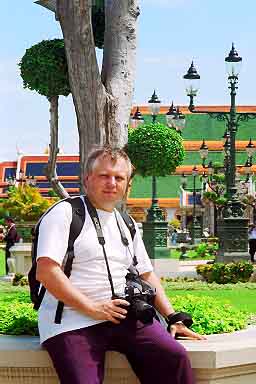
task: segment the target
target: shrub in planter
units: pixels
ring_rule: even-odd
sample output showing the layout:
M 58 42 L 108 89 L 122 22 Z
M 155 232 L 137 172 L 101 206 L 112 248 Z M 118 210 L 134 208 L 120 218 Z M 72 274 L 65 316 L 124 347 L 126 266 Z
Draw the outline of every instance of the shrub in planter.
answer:
M 218 244 L 216 243 L 209 244 L 207 243 L 201 243 L 196 247 L 195 251 L 196 253 L 196 257 L 209 258 L 213 258 L 215 255 L 218 248 Z
M 245 328 L 247 325 L 248 319 L 248 315 L 241 311 L 235 308 L 231 305 L 215 298 L 207 297 L 198 297 L 191 295 L 184 296 L 174 296 L 171 300 L 176 311 L 184 311 L 190 313 L 193 319 L 193 324 L 191 328 L 192 330 L 201 334 L 214 334 L 232 332 Z
M 242 262 L 224 264 L 222 263 L 216 263 L 209 265 L 210 264 L 204 265 L 198 265 L 196 268 L 197 273 L 203 277 L 206 281 L 210 283 L 215 282 L 219 284 L 235 283 L 239 282 L 245 282 L 249 281 L 249 279 L 253 272 L 253 267 L 252 263 L 240 261 Z
M 12 281 L 12 285 L 15 286 L 27 286 L 28 284 L 28 280 L 27 276 L 24 275 L 20 273 L 16 273 Z

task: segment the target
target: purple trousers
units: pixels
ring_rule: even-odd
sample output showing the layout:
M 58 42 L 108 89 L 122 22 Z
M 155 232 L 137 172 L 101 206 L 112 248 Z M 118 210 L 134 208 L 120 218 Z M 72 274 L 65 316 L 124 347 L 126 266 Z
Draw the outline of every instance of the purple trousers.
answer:
M 142 384 L 194 384 L 192 371 L 188 357 L 184 347 L 177 342 L 163 327 L 160 323 L 154 320 L 153 324 L 144 325 L 140 321 L 128 320 L 124 320 L 118 325 L 106 322 L 85 328 L 63 333 L 46 340 L 43 345 L 50 355 L 60 380 L 60 384 L 102 384 L 104 376 L 104 367 L 105 353 L 110 350 L 117 351 L 125 355 L 138 378 Z

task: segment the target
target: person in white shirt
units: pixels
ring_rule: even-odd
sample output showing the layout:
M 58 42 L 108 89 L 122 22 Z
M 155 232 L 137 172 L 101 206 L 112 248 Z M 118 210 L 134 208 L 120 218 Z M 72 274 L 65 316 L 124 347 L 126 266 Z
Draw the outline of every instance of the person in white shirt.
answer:
M 117 221 L 122 219 L 115 207 L 126 195 L 132 171 L 132 166 L 126 152 L 104 147 L 93 151 L 87 161 L 85 179 L 86 197 L 96 210 L 105 241 L 105 249 L 113 281 L 113 287 L 120 298 L 112 298 L 110 285 L 102 247 L 99 243 L 93 222 L 86 207 L 85 222 L 81 232 L 74 244 L 75 257 L 70 278 L 66 277 L 61 268 L 67 247 L 70 223 L 72 219 L 72 209 L 69 203 L 63 202 L 55 206 L 42 220 L 39 231 L 37 254 L 37 278 L 47 290 L 39 311 L 39 329 L 41 341 L 50 355 L 60 380 L 61 384 L 102 384 L 104 376 L 104 359 L 106 351 L 114 350 L 125 354 L 141 383 L 190 384 L 194 383 L 191 367 L 186 351 L 174 338 L 176 332 L 181 335 L 203 340 L 203 337 L 188 329 L 181 321 L 172 325 L 171 334 L 155 319 L 150 323 L 145 324 L 129 315 L 129 302 L 122 297 L 126 286 L 126 274 L 135 253 L 138 263 L 136 267 L 141 278 L 156 288 L 155 307 L 164 317 L 172 315 L 174 311 L 158 279 L 154 273 L 137 226 L 134 241 L 125 223 L 122 227 L 130 245 L 126 247 L 122 243 Z M 58 301 L 64 302 L 64 307 L 61 324 L 54 324 L 54 318 Z
M 251 259 L 252 264 L 254 261 L 255 263 L 254 257 L 256 250 L 256 225 L 254 224 L 250 224 L 249 227 L 248 235 L 249 243 L 249 252 Z

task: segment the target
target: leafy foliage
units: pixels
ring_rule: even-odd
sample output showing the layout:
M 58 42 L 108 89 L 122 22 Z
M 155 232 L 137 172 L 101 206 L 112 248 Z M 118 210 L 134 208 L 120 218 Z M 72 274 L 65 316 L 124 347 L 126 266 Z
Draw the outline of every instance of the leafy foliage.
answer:
M 64 45 L 64 41 L 61 39 L 54 39 L 52 40 L 44 40 L 28 49 L 19 64 L 24 88 L 37 91 L 38 93 L 47 97 L 48 98 L 59 95 L 68 96 L 71 91 L 69 83 L 68 70 Z
M 34 310 L 32 304 L 25 303 L 21 303 L 17 301 L 5 302 L 0 301 L 0 333 L 12 335 L 38 335 L 37 322 L 37 314 Z
M 172 297 L 172 303 L 176 311 L 184 311 L 190 313 L 194 322 L 191 328 L 196 332 L 203 334 L 216 334 L 220 333 L 231 332 L 242 329 L 247 325 L 248 315 L 227 303 L 223 303 L 223 301 L 208 297 L 200 297 L 200 301 L 197 297 L 190 295 L 180 296 Z
M 13 218 L 18 221 L 34 221 L 38 219 L 57 199 L 47 199 L 42 197 L 38 189 L 32 186 L 26 184 L 21 186 L 15 187 L 10 187 L 8 190 L 8 197 L 3 204 L 3 208 L 6 209 Z
M 174 130 L 161 123 L 142 124 L 138 128 L 129 130 L 127 151 L 130 158 L 136 169 L 136 172 L 143 176 L 165 176 L 175 171 L 176 167 L 182 163 L 185 154 L 181 136 Z
M 197 245 L 195 249 L 196 257 L 210 259 L 214 257 L 218 248 L 218 244 L 216 243 L 201 243 Z
M 16 273 L 12 281 L 12 285 L 15 286 L 26 286 L 30 283 L 28 283 L 28 279 L 27 276 L 26 276 L 21 273 Z
M 252 274 L 253 272 L 253 265 L 248 262 L 244 262 L 240 261 L 242 262 L 223 264 L 225 263 L 218 263 L 203 265 L 198 265 L 196 268 L 197 273 L 203 277 L 208 283 L 215 282 L 219 284 L 236 283 L 239 281 L 242 282 L 247 282 Z

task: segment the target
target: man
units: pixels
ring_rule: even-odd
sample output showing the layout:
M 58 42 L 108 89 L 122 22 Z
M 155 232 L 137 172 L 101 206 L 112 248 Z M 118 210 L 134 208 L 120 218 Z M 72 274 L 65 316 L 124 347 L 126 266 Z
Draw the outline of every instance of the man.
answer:
M 249 225 L 248 235 L 249 245 L 249 252 L 252 264 L 253 263 L 255 262 L 254 258 L 256 250 L 256 225 L 253 223 Z
M 1 235 L 1 239 L 3 239 L 6 243 L 5 258 L 6 270 L 6 274 L 8 274 L 9 270 L 8 264 L 8 260 L 10 257 L 10 249 L 15 243 L 19 241 L 19 237 L 17 233 L 16 227 L 14 221 L 11 217 L 6 217 L 5 220 L 5 225 L 7 228 L 7 230 L 5 236 L 3 235 Z
M 61 267 L 67 247 L 69 228 L 72 218 L 72 209 L 66 201 L 57 205 L 44 217 L 40 225 L 37 254 L 37 279 L 46 287 L 47 291 L 39 311 L 39 328 L 41 341 L 51 356 L 61 384 L 99 384 L 103 382 L 105 351 L 114 350 L 125 354 L 141 383 L 146 384 L 156 383 L 193 384 L 191 367 L 185 350 L 164 328 L 157 320 L 145 325 L 127 316 L 129 309 L 129 302 L 121 298 L 111 299 L 112 295 L 102 248 L 98 241 L 95 228 L 87 209 L 84 226 L 74 245 L 75 256 L 70 279 L 65 276 Z M 133 242 L 126 224 L 122 226 L 129 243 L 128 247 L 123 246 L 117 222 L 116 215 L 121 216 L 115 211 L 115 207 L 125 196 L 133 167 L 124 151 L 101 148 L 91 153 L 87 161 L 86 173 L 84 181 L 87 197 L 92 205 L 96 208 L 105 241 L 105 248 L 113 281 L 115 292 L 121 295 L 125 288 L 125 277 L 135 252 L 138 260 L 137 269 L 141 277 L 156 288 L 155 306 L 164 317 L 174 312 L 157 277 L 154 273 L 137 227 Z M 172 330 L 174 336 L 176 331 L 180 334 L 198 339 L 203 339 L 180 323 L 176 323 Z M 65 303 L 61 324 L 54 324 L 57 300 Z

